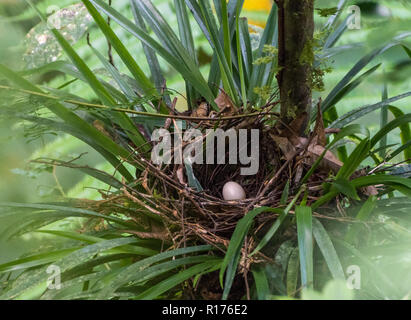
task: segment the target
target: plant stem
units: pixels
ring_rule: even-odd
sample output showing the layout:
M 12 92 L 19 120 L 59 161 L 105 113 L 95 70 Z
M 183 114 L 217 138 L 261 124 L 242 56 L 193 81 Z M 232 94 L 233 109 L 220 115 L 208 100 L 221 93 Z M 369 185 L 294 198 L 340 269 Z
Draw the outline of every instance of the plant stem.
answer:
M 311 82 L 312 74 L 312 66 L 314 58 L 313 47 L 314 19 L 314 0 L 276 0 L 278 8 L 279 51 L 278 62 L 280 70 L 277 75 L 277 79 L 280 90 L 281 106 L 281 115 L 283 122 L 287 124 L 296 119 L 300 119 L 298 127 L 296 131 L 302 133 L 305 129 L 307 125 L 312 96 Z

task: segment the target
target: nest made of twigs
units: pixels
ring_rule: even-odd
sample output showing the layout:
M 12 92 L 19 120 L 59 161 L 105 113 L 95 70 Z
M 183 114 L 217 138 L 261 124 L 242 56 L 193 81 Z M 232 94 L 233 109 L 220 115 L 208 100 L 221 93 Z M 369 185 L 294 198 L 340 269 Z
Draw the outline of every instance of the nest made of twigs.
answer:
M 138 168 L 144 168 L 136 180 L 134 188 L 123 187 L 124 195 L 132 201 L 151 213 L 162 217 L 165 227 L 143 234 L 139 232 L 139 236 L 172 240 L 176 246 L 180 246 L 181 242 L 201 239 L 208 244 L 227 246 L 230 238 L 239 220 L 252 209 L 260 206 L 281 207 L 285 205 L 281 201 L 284 188 L 288 180 L 290 187 L 289 194 L 290 200 L 295 194 L 295 190 L 303 174 L 309 170 L 309 164 L 305 160 L 304 150 L 308 145 L 296 147 L 291 153 L 283 150 L 276 139 L 278 133 L 268 121 L 273 120 L 269 117 L 258 114 L 251 116 L 244 114 L 244 117 L 223 120 L 218 122 L 218 127 L 226 130 L 230 128 L 239 129 L 260 129 L 260 145 L 259 170 L 257 174 L 252 176 L 241 176 L 240 171 L 241 165 L 221 164 L 206 164 L 193 166 L 194 174 L 202 186 L 204 191 L 195 190 L 186 183 L 186 168 L 182 165 L 171 164 L 167 165 L 155 165 L 150 159 L 150 155 L 141 153 L 133 160 Z M 235 181 L 242 185 L 248 198 L 238 201 L 225 201 L 222 196 L 222 188 L 227 181 Z M 321 184 L 327 176 L 326 171 L 319 171 L 308 181 L 309 191 L 308 202 L 316 199 L 321 192 Z M 257 229 L 267 222 L 275 220 L 277 215 L 273 213 L 265 213 L 259 215 L 257 219 Z M 196 119 L 190 124 L 203 131 L 212 126 L 216 128 L 216 122 L 200 121 Z

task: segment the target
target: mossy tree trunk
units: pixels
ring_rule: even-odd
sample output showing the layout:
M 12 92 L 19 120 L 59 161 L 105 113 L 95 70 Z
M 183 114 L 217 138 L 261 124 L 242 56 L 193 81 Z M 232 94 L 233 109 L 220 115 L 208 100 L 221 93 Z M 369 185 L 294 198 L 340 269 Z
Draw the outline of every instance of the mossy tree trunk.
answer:
M 313 49 L 314 17 L 314 0 L 276 0 L 278 8 L 279 38 L 279 71 L 277 75 L 277 79 L 280 90 L 281 108 L 281 113 L 282 123 L 289 124 L 293 122 L 292 129 L 301 135 L 307 127 L 312 96 L 312 67 L 314 58 Z

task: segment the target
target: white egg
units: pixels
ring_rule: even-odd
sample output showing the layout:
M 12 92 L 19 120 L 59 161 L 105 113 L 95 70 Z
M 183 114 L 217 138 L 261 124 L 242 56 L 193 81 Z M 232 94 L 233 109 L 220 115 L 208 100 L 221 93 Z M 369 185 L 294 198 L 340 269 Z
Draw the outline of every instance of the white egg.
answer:
M 224 200 L 230 201 L 235 200 L 242 200 L 246 198 L 246 195 L 244 190 L 242 186 L 236 182 L 230 181 L 224 185 L 222 193 L 223 195 Z

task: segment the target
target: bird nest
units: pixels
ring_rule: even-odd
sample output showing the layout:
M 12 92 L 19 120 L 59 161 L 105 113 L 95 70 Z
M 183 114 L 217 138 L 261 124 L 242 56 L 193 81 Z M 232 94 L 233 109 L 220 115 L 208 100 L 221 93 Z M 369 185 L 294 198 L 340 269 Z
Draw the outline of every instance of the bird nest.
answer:
M 258 111 L 248 112 L 238 110 L 234 113 L 213 114 L 207 111 L 201 114 L 200 107 L 190 115 L 174 114 L 165 121 L 165 128 L 174 127 L 174 135 L 178 130 L 177 119 L 187 120 L 188 125 L 200 131 L 204 138 L 210 128 L 237 131 L 241 129 L 249 131 L 253 129 L 259 129 L 259 171 L 253 175 L 241 175 L 242 165 L 229 163 L 229 156 L 225 155 L 225 164 L 176 164 L 172 161 L 167 164 L 157 164 L 152 161 L 151 153 L 138 152 L 131 162 L 140 169 L 135 182 L 131 185 L 124 184 L 122 197 L 108 197 L 105 202 L 124 204 L 124 196 L 139 209 L 126 211 L 128 215 L 140 226 L 145 226 L 146 230 L 140 231 L 128 230 L 141 238 L 155 238 L 173 242 L 175 247 L 180 247 L 185 242 L 201 240 L 217 247 L 226 246 L 239 220 L 254 208 L 265 206 L 280 208 L 288 204 L 295 195 L 305 174 L 325 149 L 325 132 L 322 126 L 321 112 L 315 130 L 306 137 L 300 137 L 293 129 L 293 124 L 280 127 L 273 124 L 279 120 L 278 114 L 270 111 L 277 103 L 273 102 Z M 321 184 L 327 179 L 328 173 L 342 165 L 331 152 L 327 151 L 319 169 L 305 182 L 307 192 L 306 197 L 308 204 L 317 199 L 321 195 L 322 189 Z M 222 192 L 223 186 L 230 181 L 234 181 L 241 185 L 246 193 L 246 199 L 232 201 L 224 200 Z M 257 216 L 254 231 L 256 232 L 269 222 L 277 219 L 277 213 L 267 212 Z M 146 215 L 135 214 L 140 210 L 159 219 L 159 223 L 147 223 Z M 177 157 L 177 152 L 172 148 L 171 161 Z M 182 145 L 183 152 L 188 145 Z M 247 149 L 252 148 L 248 142 Z M 284 193 L 286 185 L 288 192 Z

